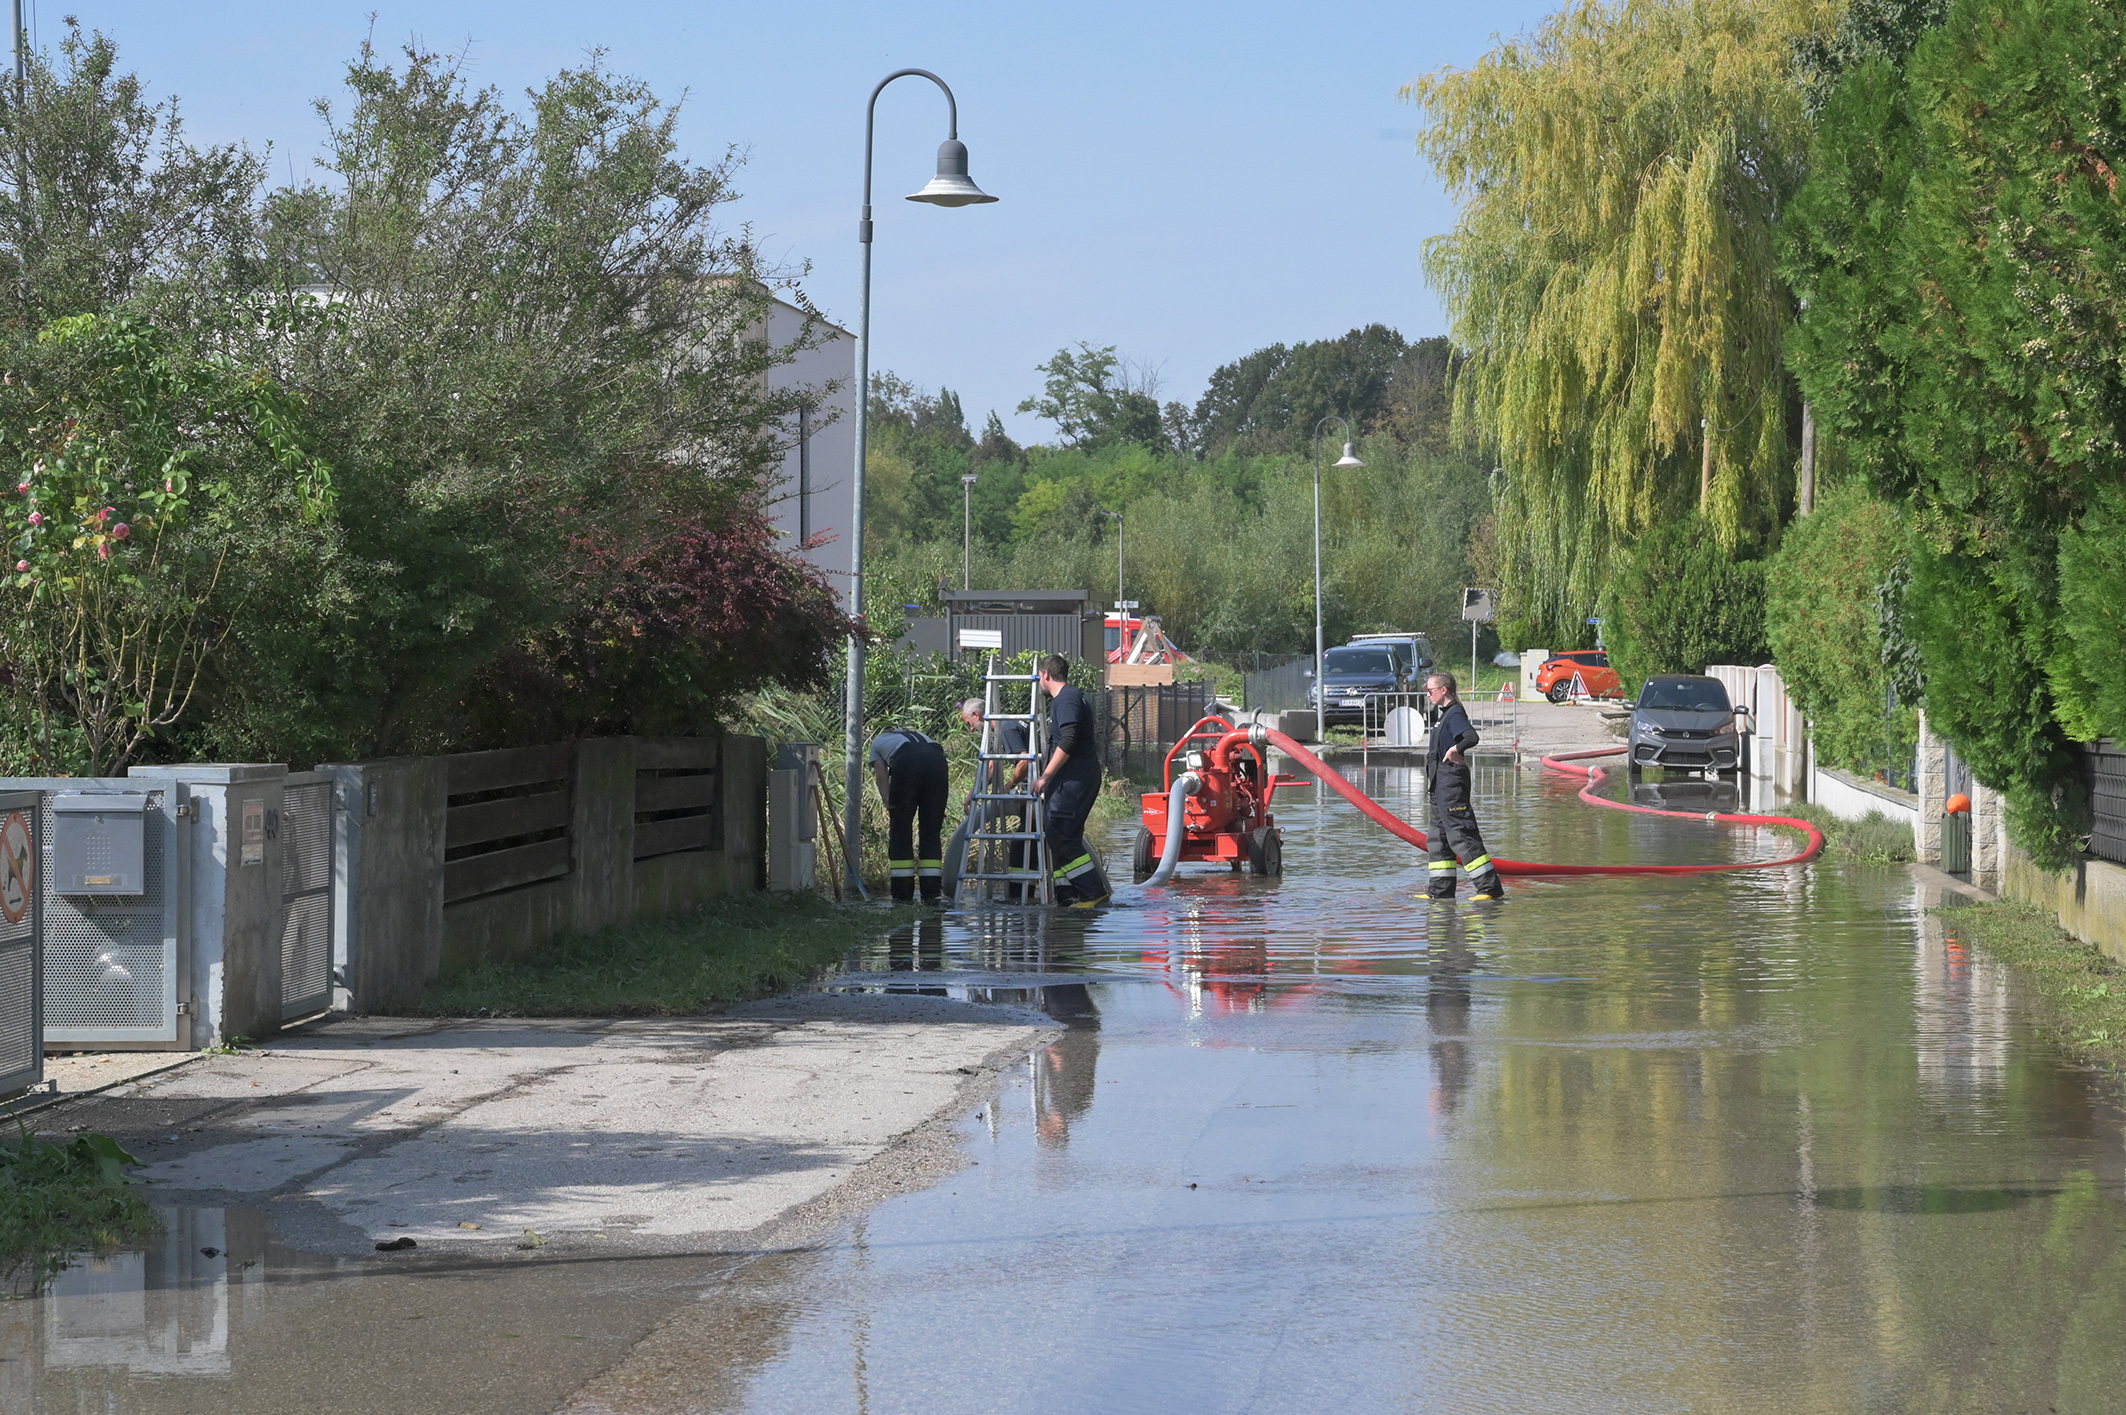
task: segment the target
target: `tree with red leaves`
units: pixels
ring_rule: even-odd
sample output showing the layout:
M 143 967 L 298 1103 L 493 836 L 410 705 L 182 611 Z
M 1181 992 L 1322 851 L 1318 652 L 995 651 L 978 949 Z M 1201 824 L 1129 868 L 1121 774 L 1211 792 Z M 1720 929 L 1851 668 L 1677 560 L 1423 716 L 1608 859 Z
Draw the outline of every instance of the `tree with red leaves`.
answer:
M 471 706 L 477 734 L 522 740 L 526 724 L 540 723 L 543 738 L 630 732 L 657 735 L 699 732 L 736 698 L 773 682 L 805 693 L 829 687 L 836 655 L 854 627 L 822 573 L 777 540 L 765 518 L 747 512 L 714 525 L 697 520 L 667 527 L 653 540 L 628 545 L 606 536 L 579 539 L 574 546 L 579 613 L 499 659 L 483 677 Z

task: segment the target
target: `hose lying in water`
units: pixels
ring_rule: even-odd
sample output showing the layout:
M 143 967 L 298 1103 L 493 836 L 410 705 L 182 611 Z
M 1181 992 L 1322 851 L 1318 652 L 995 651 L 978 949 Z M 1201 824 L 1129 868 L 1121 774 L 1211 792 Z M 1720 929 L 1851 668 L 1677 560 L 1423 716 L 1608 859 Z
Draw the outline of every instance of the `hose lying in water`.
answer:
M 1192 770 L 1176 779 L 1169 792 L 1165 841 L 1159 866 L 1144 882 L 1146 887 L 1162 885 L 1171 879 L 1178 865 L 1186 830 L 1182 825 L 1185 798 L 1200 790 L 1200 778 Z
M 1633 875 L 1689 875 L 1776 868 L 1814 860 L 1824 845 L 1822 834 L 1813 824 L 1797 818 L 1767 815 L 1665 811 L 1605 800 L 1592 794 L 1607 777 L 1600 768 L 1569 765 L 1571 760 L 1622 754 L 1621 746 L 1542 758 L 1545 768 L 1589 778 L 1579 797 L 1593 804 L 1650 814 L 1748 824 L 1785 825 L 1805 832 L 1809 843 L 1799 854 L 1771 861 L 1725 864 L 1677 865 L 1574 865 L 1510 860 L 1494 856 L 1492 861 L 1503 876 L 1545 876 L 1610 874 Z M 1258 726 L 1227 733 L 1213 748 L 1221 763 L 1236 745 L 1251 742 L 1274 745 L 1390 833 L 1421 849 L 1429 849 L 1429 836 L 1376 803 L 1336 771 L 1284 733 Z

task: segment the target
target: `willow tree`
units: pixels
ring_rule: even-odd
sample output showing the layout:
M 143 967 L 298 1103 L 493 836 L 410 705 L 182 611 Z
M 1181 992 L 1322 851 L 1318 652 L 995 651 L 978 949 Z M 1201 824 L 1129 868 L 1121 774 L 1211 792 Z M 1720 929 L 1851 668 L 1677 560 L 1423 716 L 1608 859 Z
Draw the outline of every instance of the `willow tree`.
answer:
M 1456 428 L 1502 466 L 1500 537 L 1513 608 L 1550 632 L 1577 623 L 1598 598 L 1611 546 L 1695 506 L 1730 550 L 1775 530 L 1791 498 L 1790 429 L 1799 413 L 1780 356 L 1794 302 L 1776 274 L 1775 230 L 1781 207 L 1803 178 L 1809 121 L 1792 62 L 1797 43 L 1829 26 L 1829 0 L 1587 0 L 1555 15 L 1532 35 L 1500 44 L 1471 68 L 1440 70 L 1403 89 L 1428 120 L 1418 143 L 1461 208 L 1455 230 L 1425 243 L 1424 270 L 1445 301 L 1455 342 L 1469 354 L 1456 382 Z

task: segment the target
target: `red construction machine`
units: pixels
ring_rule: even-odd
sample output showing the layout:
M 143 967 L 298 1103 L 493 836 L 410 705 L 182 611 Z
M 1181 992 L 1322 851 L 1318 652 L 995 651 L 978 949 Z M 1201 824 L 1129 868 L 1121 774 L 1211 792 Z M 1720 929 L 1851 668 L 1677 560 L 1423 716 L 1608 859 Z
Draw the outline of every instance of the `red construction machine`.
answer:
M 1142 821 L 1133 852 L 1134 879 L 1143 882 L 1164 864 L 1172 803 L 1180 801 L 1182 834 L 1177 862 L 1228 861 L 1236 871 L 1243 862 L 1257 875 L 1281 876 L 1281 836 L 1269 807 L 1276 787 L 1299 782 L 1299 777 L 1273 775 L 1261 744 L 1235 737 L 1231 721 L 1213 714 L 1198 721 L 1164 758 L 1162 791 L 1142 795 Z

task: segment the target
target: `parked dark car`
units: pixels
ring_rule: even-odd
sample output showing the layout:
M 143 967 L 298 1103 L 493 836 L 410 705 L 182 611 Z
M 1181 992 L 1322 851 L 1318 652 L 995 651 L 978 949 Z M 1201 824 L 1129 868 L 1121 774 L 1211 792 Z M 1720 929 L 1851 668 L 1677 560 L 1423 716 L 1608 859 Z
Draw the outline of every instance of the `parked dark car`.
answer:
M 1632 715 L 1628 745 L 1629 768 L 1634 775 L 1646 765 L 1683 770 L 1715 770 L 1725 775 L 1737 771 L 1741 760 L 1738 714 L 1719 679 L 1693 675 L 1665 675 L 1649 678 L 1642 687 Z
M 1436 659 L 1427 635 L 1416 631 L 1356 634 L 1348 641 L 1351 646 L 1386 645 L 1396 652 L 1402 661 L 1400 667 L 1414 691 L 1421 690 L 1425 678 L 1435 667 Z
M 1312 708 L 1325 687 L 1324 720 L 1328 725 L 1364 723 L 1368 728 L 1378 727 L 1391 703 L 1367 702 L 1367 695 L 1398 695 L 1414 691 L 1402 655 L 1389 645 L 1349 644 L 1328 649 L 1324 656 L 1322 685 L 1310 685 L 1308 703 Z

